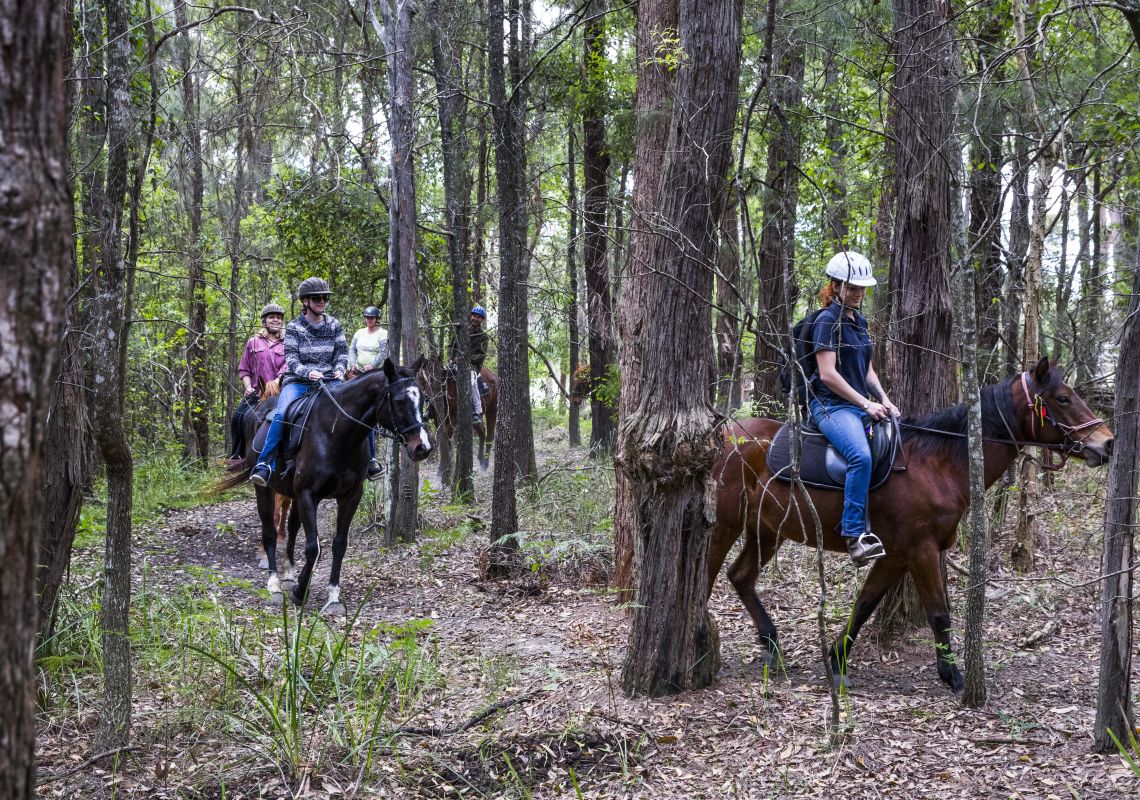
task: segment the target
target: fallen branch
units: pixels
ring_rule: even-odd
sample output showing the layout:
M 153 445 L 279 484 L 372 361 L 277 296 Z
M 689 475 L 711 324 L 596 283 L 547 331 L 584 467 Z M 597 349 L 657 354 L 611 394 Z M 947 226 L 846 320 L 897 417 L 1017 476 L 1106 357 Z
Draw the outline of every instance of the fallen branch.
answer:
M 1031 648 L 1039 644 L 1048 637 L 1055 633 L 1060 629 L 1060 625 L 1059 621 L 1055 619 L 1051 619 L 1042 629 L 1022 640 L 1018 642 L 1017 647 L 1020 649 L 1026 649 Z
M 68 777 L 85 769 L 98 761 L 110 756 L 135 750 L 137 747 L 132 745 L 113 749 L 103 752 L 91 757 L 74 768 L 58 774 L 42 776 L 37 782 L 37 786 L 42 786 Z
M 425 736 L 445 736 L 450 735 L 468 730 L 499 711 L 524 703 L 539 695 L 544 694 L 544 690 L 535 690 L 524 695 L 495 703 L 469 719 L 460 725 L 448 728 L 442 728 L 438 726 L 432 726 L 421 728 L 406 726 L 397 729 L 395 733 L 402 733 Z
M 997 738 L 973 738 L 968 740 L 972 743 L 976 744 L 999 745 L 1005 744 L 1020 745 L 1029 745 L 1056 746 L 1054 742 L 1038 739 Z

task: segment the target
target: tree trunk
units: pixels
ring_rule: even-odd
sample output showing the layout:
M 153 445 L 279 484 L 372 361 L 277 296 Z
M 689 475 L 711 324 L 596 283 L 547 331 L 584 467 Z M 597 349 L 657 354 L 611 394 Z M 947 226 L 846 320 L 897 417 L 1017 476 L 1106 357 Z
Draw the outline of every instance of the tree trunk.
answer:
M 511 90 L 508 96 L 504 59 L 504 17 L 502 0 L 488 0 L 488 84 L 492 114 L 499 215 L 500 267 L 498 328 L 500 387 L 493 485 L 492 521 L 490 528 L 491 547 L 485 575 L 493 577 L 512 573 L 516 566 L 518 542 L 513 536 L 517 531 L 517 477 L 536 474 L 529 395 L 529 360 L 527 346 L 528 305 L 526 292 L 529 269 L 526 237 L 528 226 L 526 194 L 525 87 L 520 84 L 522 77 L 522 21 L 516 0 L 511 0 L 508 35 Z
M 588 322 L 591 413 L 591 452 L 597 455 L 608 454 L 612 448 L 616 425 L 616 409 L 599 390 L 606 382 L 616 358 L 616 344 L 613 323 L 607 252 L 608 169 L 610 160 L 606 143 L 604 64 L 606 59 L 605 0 L 592 0 L 585 12 L 587 19 L 583 39 L 582 87 L 583 171 L 583 264 L 586 281 Z
M 1134 389 L 1140 381 L 1140 258 L 1133 261 L 1133 279 L 1127 314 L 1122 333 L 1116 372 L 1116 397 L 1113 426 L 1115 434 L 1114 453 L 1109 467 L 1102 566 L 1101 628 L 1102 632 L 1094 740 L 1094 751 L 1114 754 L 1117 745 L 1109 734 L 1110 730 L 1121 744 L 1128 742 L 1134 722 L 1130 688 L 1132 643 L 1134 534 L 1140 502 L 1137 498 L 1140 456 L 1140 402 Z
M 783 348 L 780 343 L 789 327 L 784 283 L 786 275 L 794 275 L 794 269 L 787 268 L 795 262 L 795 224 L 797 215 L 800 138 L 799 109 L 802 102 L 802 88 L 805 66 L 803 45 L 790 36 L 792 32 L 778 25 L 773 39 L 780 43 L 770 62 L 777 65 L 776 72 L 769 75 L 772 129 L 768 147 L 763 214 L 763 227 L 760 235 L 758 313 L 759 326 L 755 356 L 755 402 L 757 411 L 783 409 L 785 402 L 779 389 L 778 369 Z M 789 286 L 787 295 L 795 301 L 799 289 Z
M 569 234 L 567 250 L 568 298 L 567 321 L 569 342 L 568 381 L 568 389 L 570 394 L 568 428 L 569 446 L 574 447 L 581 446 L 580 417 L 581 402 L 572 391 L 579 365 L 580 351 L 580 333 L 578 321 L 579 308 L 578 303 L 577 238 L 578 209 L 577 205 L 574 122 L 568 124 L 567 159 L 567 180 L 569 223 Z
M 1007 261 L 1008 272 L 1005 289 L 1005 302 L 1003 306 L 1003 325 L 1007 374 L 1022 369 L 1021 336 L 1021 316 L 1025 284 L 1025 265 L 1029 243 L 1029 200 L 1028 177 L 1030 164 L 1028 140 L 1023 136 L 1017 136 L 1011 183 L 1011 204 L 1009 242 Z
M 245 49 L 238 52 L 238 62 L 234 71 L 234 101 L 239 117 L 237 136 L 234 148 L 234 192 L 228 245 L 230 265 L 229 307 L 230 311 L 227 335 L 227 378 L 225 382 L 225 420 L 232 418 L 235 401 L 235 382 L 239 357 L 240 340 L 238 336 L 240 275 L 242 242 L 241 237 L 241 224 L 248 206 L 247 174 L 246 163 L 251 139 L 247 99 L 244 85 L 245 67 L 247 55 Z M 230 435 L 230 426 L 226 424 L 226 453 L 235 455 L 233 442 Z
M 739 313 L 740 309 L 740 253 L 738 237 L 738 197 L 736 192 L 730 192 L 721 215 L 719 230 L 720 239 L 718 248 L 716 286 L 717 408 L 719 413 L 729 416 L 742 405 L 741 377 L 743 356 L 740 339 Z
M 1018 71 L 1019 85 L 1024 111 L 1036 134 L 1039 154 L 1034 177 L 1027 257 L 1025 263 L 1024 318 L 1022 363 L 1028 367 L 1039 360 L 1041 333 L 1041 296 L 1043 288 L 1042 262 L 1047 223 L 1046 219 L 1052 173 L 1057 161 L 1057 150 L 1038 107 L 1025 49 L 1020 47 L 1015 54 Z M 1019 512 L 1010 559 L 1015 570 L 1025 573 L 1034 567 L 1037 529 L 1036 513 L 1038 501 L 1038 491 L 1035 463 L 1026 458 L 1022 462 L 1018 500 Z M 1018 41 L 1025 41 L 1025 9 L 1023 0 L 1013 0 L 1014 31 Z
M 448 233 L 448 250 L 452 273 L 452 337 L 463 359 L 469 364 L 470 338 L 468 325 L 467 252 L 470 227 L 470 181 L 467 169 L 468 148 L 463 102 L 459 84 L 461 72 L 460 58 L 451 40 L 445 38 L 443 21 L 456 25 L 457 4 L 434 0 L 428 22 L 431 32 L 433 58 L 437 91 L 444 174 L 444 188 Z M 459 380 L 457 384 L 457 417 L 454 435 L 455 460 L 451 486 L 453 502 L 468 502 L 474 498 L 472 440 L 472 403 L 470 381 Z
M 908 414 L 923 415 L 957 401 L 957 377 L 952 354 L 947 352 L 953 341 L 952 300 L 950 281 L 951 203 L 951 165 L 959 158 L 954 129 L 954 52 L 946 6 L 919 0 L 894 0 L 895 107 L 893 113 L 895 148 L 895 213 L 890 275 L 889 324 L 892 343 L 888 376 L 891 398 Z M 921 623 L 925 618 L 912 580 L 908 577 L 888 591 L 878 613 L 878 627 L 887 636 Z
M 380 34 L 388 55 L 390 158 L 389 245 L 388 256 L 389 272 L 395 277 L 393 309 L 398 309 L 398 323 L 390 340 L 390 356 L 399 363 L 410 364 L 420 356 L 418 332 L 419 316 L 419 298 L 416 256 L 416 200 L 414 162 L 414 114 L 412 18 L 416 5 L 414 0 L 380 0 L 383 28 Z M 418 500 L 419 492 L 419 468 L 398 442 L 393 442 L 392 467 L 389 473 L 390 505 L 386 539 L 389 543 L 415 540 L 419 528 Z
M 970 208 L 969 239 L 975 288 L 971 293 L 976 299 L 975 319 L 978 336 L 977 346 L 986 358 L 979 380 L 1003 376 L 1003 365 L 996 360 L 1000 345 L 1002 268 L 1001 259 L 1001 219 L 1003 211 L 1002 175 L 1002 138 L 1005 116 L 999 91 L 993 84 L 999 79 L 995 66 L 1001 55 L 1001 41 L 1006 22 L 995 12 L 978 36 L 976 69 L 981 85 L 975 95 L 978 99 L 969 126 L 975 133 L 970 142 Z
M 635 183 L 631 202 L 629 270 L 621 298 L 619 321 L 623 345 L 620 356 L 621 388 L 619 402 L 619 422 L 628 419 L 640 406 L 644 369 L 631 344 L 642 329 L 645 310 L 649 308 L 648 282 L 652 275 L 652 255 L 655 239 L 655 220 L 663 194 L 660 182 L 669 135 L 676 73 L 657 55 L 674 38 L 678 21 L 677 0 L 640 0 L 636 34 L 637 64 Z M 627 603 L 632 600 L 637 571 L 635 539 L 639 534 L 639 513 L 631 484 L 621 469 L 615 469 L 616 494 L 614 518 L 615 566 L 613 580 L 619 602 Z
M 36 796 L 35 741 L 36 736 L 34 651 L 37 628 L 36 579 L 37 546 L 44 506 L 39 490 L 43 479 L 45 418 L 59 351 L 55 344 L 65 323 L 64 308 L 75 258 L 71 176 L 67 142 L 68 96 L 65 86 L 72 34 L 69 5 L 11 0 L 3 6 L 7 29 L 0 73 L 0 172 L 4 177 L 4 190 L 0 195 L 0 264 L 0 297 L 5 298 L 2 345 L 5 379 L 0 382 L 0 405 L 3 409 L 4 435 L 0 445 L 0 552 L 5 574 L 0 586 L 0 629 L 5 633 L 0 663 L 0 797 L 27 800 Z
M 825 126 L 825 135 L 831 170 L 826 186 L 827 200 L 823 235 L 831 242 L 833 251 L 843 250 L 848 244 L 848 219 L 845 159 L 847 155 L 846 141 L 843 136 L 843 110 L 840 100 L 840 78 L 836 55 L 829 53 L 824 68 L 824 89 L 828 116 Z
M 1104 210 L 1101 182 L 1101 169 L 1096 164 L 1088 169 L 1092 174 L 1091 194 L 1088 199 L 1088 209 L 1091 225 L 1091 235 L 1086 235 L 1088 250 L 1082 263 L 1080 297 L 1080 337 L 1081 345 L 1076 360 L 1076 376 L 1078 385 L 1087 385 L 1100 373 L 1099 364 L 1105 303 L 1105 288 L 1108 256 L 1103 222 Z
M 183 202 L 187 219 L 188 311 L 186 360 L 188 383 L 186 399 L 189 428 L 186 448 L 188 456 L 197 459 L 204 468 L 209 457 L 209 429 L 210 391 L 206 344 L 206 288 L 201 236 L 204 189 L 202 139 L 198 116 L 198 82 L 195 75 L 195 62 L 191 34 L 187 29 L 180 36 L 179 62 L 184 141 L 181 182 Z M 175 20 L 179 28 L 187 27 L 186 2 L 181 0 L 175 4 Z
M 643 318 L 647 313 L 671 321 L 670 325 L 644 325 L 626 346 L 643 365 L 639 407 L 621 422 L 617 463 L 631 484 L 640 564 L 629 645 L 623 667 L 622 685 L 627 694 L 655 696 L 709 685 L 719 665 L 719 637 L 707 610 L 707 556 L 710 527 L 715 517 L 715 493 L 709 483 L 711 466 L 721 449 L 707 390 L 715 368 L 708 343 L 711 336 L 712 271 L 705 266 L 716 258 L 717 226 L 723 205 L 737 100 L 740 62 L 742 4 L 737 0 L 681 0 L 677 33 L 685 56 L 677 68 L 675 100 L 662 176 L 659 234 L 650 253 L 653 272 L 645 277 Z M 686 379 L 677 381 L 678 365 L 683 365 Z

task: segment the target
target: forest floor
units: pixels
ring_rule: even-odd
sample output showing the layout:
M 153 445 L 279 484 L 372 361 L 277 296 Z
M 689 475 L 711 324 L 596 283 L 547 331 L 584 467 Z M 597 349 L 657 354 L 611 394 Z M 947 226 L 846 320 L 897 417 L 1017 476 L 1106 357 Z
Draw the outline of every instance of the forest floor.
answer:
M 198 712 L 214 689 L 193 683 L 220 674 L 201 659 L 166 679 L 139 666 L 133 750 L 89 764 L 97 710 L 93 685 L 60 691 L 59 709 L 45 713 L 39 749 L 40 797 L 441 797 L 756 798 L 778 797 L 1137 798 L 1140 782 L 1121 757 L 1091 754 L 1100 630 L 1096 612 L 1104 475 L 1072 465 L 1040 507 L 1043 541 L 1036 574 L 1019 578 L 994 570 L 985 633 L 989 703 L 983 710 L 968 710 L 938 681 L 929 630 L 920 629 L 888 645 L 869 626 L 852 657 L 853 689 L 841 705 L 848 733 L 835 748 L 828 745 L 829 696 L 819 653 L 815 552 L 789 545 L 762 575 L 758 586 L 786 646 L 787 674 L 764 676 L 757 668 L 758 645 L 751 622 L 726 581 L 718 580 L 711 604 L 720 629 L 723 665 L 715 685 L 705 690 L 656 700 L 626 698 L 618 687 L 628 623 L 591 559 L 541 566 L 522 580 L 494 583 L 479 579 L 487 505 L 470 513 L 432 500 L 424 506 L 428 533 L 415 544 L 385 551 L 379 530 L 364 531 L 350 541 L 341 592 L 350 618 L 327 623 L 333 632 L 347 629 L 366 671 L 364 642 L 383 640 L 415 619 L 422 690 L 404 707 L 385 710 L 388 733 L 366 772 L 351 765 L 332 728 L 305 728 L 299 777 L 286 782 L 270 746 L 233 721 L 254 716 L 253 699 L 222 717 Z M 173 598 L 192 584 L 208 595 L 198 626 L 210 626 L 210 604 L 230 610 L 217 636 L 232 640 L 235 651 L 253 652 L 241 629 L 260 615 L 273 616 L 254 560 L 256 520 L 252 499 L 244 498 L 171 513 L 136 532 L 136 592 Z M 829 638 L 841 628 L 860 575 L 840 556 L 827 555 Z M 540 473 L 583 463 L 583 453 L 548 440 L 542 447 Z M 318 569 L 304 624 L 319 625 L 328 572 Z M 960 648 L 964 579 L 949 570 L 956 645 Z M 155 648 L 138 647 L 135 660 L 147 662 Z M 489 496 L 489 474 L 479 477 L 481 497 Z M 1008 552 L 1009 540 L 998 535 L 994 552 Z M 323 530 L 331 529 L 331 513 L 322 513 Z

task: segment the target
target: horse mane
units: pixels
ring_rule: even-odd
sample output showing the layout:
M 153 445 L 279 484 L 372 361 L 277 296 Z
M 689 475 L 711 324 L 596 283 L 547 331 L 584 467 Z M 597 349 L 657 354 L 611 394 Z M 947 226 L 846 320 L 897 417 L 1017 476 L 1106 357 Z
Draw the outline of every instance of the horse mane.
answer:
M 901 420 L 903 443 L 911 443 L 913 455 L 927 455 L 937 458 L 966 458 L 967 440 L 961 436 L 942 436 L 937 431 L 964 435 L 967 431 L 967 416 L 965 403 L 960 403 L 947 409 L 919 418 L 905 417 Z M 1011 387 L 1017 376 L 1003 380 L 1000 384 L 983 386 L 981 390 L 982 437 L 996 439 L 1009 439 L 1012 435 L 1006 424 L 1016 427 L 1017 423 L 1013 408 Z

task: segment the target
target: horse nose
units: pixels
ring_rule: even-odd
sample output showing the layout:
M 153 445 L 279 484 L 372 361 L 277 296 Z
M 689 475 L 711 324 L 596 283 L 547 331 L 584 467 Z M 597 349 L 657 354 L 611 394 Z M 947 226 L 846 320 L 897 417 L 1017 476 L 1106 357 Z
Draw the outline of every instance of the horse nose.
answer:
M 1105 444 L 1105 448 L 1107 455 L 1111 456 L 1113 452 L 1115 439 L 1110 437 Z

